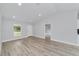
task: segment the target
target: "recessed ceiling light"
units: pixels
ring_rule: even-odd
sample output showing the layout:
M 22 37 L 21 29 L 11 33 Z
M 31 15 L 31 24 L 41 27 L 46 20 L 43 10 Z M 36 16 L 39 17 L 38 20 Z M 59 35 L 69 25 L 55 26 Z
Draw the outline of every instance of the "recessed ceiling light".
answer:
M 18 3 L 19 6 L 23 5 L 21 4 L 23 3 Z
M 38 14 L 38 16 L 42 16 L 42 14 Z
M 12 16 L 13 19 L 15 19 L 15 16 Z

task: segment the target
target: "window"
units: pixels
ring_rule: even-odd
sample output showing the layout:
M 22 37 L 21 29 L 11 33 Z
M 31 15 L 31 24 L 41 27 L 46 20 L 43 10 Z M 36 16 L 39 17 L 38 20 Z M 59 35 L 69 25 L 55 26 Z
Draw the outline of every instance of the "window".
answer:
M 17 36 L 15 37 L 20 36 L 21 36 L 21 25 L 19 24 L 14 24 L 13 28 L 14 36 Z

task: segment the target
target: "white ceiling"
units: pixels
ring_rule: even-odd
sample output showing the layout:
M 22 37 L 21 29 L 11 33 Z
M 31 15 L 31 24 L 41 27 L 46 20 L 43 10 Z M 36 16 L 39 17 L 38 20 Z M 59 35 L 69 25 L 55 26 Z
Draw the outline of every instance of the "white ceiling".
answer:
M 25 21 L 29 23 L 32 23 L 37 21 L 41 19 L 41 20 L 47 18 L 56 13 L 61 11 L 72 10 L 79 8 L 79 4 L 73 4 L 69 3 L 71 4 L 65 3 L 61 4 L 63 3 L 42 3 L 38 4 L 34 3 L 24 3 L 20 6 L 19 7 L 17 3 L 7 3 L 9 4 L 5 3 L 7 4 L 0 4 L 0 9 L 1 9 L 3 14 L 1 15 L 4 16 L 6 18 L 8 18 L 10 20 Z M 15 19 L 12 18 L 12 16 L 15 16 Z M 41 16 L 39 16 L 37 15 L 41 14 Z

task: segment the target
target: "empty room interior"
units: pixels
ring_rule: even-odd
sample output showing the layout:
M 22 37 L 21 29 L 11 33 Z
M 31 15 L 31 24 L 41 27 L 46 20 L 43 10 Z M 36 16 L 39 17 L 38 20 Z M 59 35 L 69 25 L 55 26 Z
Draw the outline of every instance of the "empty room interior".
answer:
M 79 4 L 77 3 L 0 3 L 0 56 L 79 56 Z

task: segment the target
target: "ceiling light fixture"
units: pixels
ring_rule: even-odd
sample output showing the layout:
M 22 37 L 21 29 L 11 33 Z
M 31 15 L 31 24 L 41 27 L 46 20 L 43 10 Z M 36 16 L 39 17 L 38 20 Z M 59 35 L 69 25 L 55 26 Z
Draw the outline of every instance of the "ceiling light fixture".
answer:
M 42 16 L 42 14 L 38 14 L 38 16 Z
M 15 19 L 15 16 L 12 16 L 13 19 Z
M 19 6 L 23 5 L 21 4 L 23 3 L 18 3 Z

